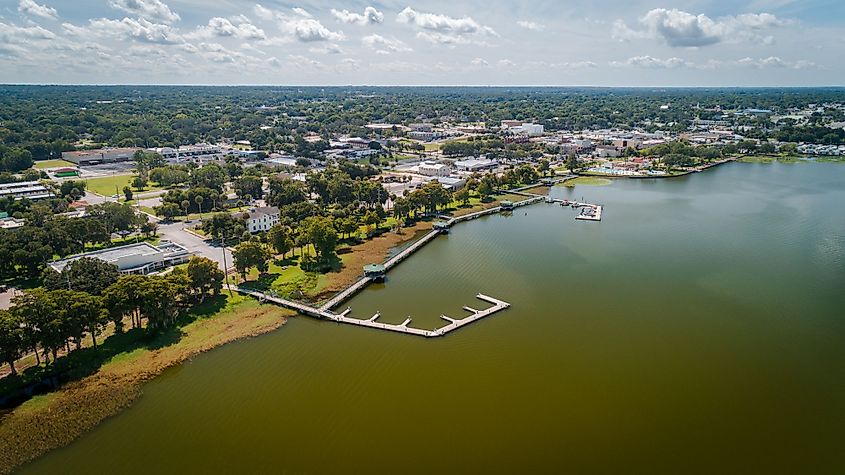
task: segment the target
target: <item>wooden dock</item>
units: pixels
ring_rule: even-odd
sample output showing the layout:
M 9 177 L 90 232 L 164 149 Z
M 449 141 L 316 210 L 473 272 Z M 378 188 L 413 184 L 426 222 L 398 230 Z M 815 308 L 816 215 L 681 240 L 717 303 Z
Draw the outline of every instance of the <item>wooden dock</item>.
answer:
M 348 317 L 352 310 L 348 308 L 338 315 L 327 310 L 320 309 L 286 299 L 273 295 L 234 286 L 229 286 L 233 291 L 252 296 L 263 302 L 270 302 L 308 316 L 333 321 L 340 323 L 430 338 L 443 336 L 449 333 L 509 307 L 510 303 L 479 293 L 476 297 L 494 305 L 484 310 L 476 310 L 469 307 L 463 308 L 472 314 L 464 319 L 454 319 L 444 316 L 440 317 L 451 323 L 445 326 L 432 330 L 427 330 L 411 327 L 412 317 L 407 317 L 400 325 L 381 323 L 377 321 L 381 316 L 380 311 L 368 319 L 359 319 Z

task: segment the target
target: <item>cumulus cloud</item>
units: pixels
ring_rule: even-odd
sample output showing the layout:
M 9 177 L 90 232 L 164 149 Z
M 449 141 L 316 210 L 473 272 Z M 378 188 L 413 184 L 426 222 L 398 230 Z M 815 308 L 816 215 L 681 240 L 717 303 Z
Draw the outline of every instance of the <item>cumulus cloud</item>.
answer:
M 475 58 L 469 63 L 473 66 L 480 67 L 485 67 L 489 66 L 489 62 L 485 60 L 482 58 Z
M 22 13 L 49 19 L 58 19 L 58 14 L 56 9 L 48 6 L 39 4 L 32 0 L 20 0 L 18 8 L 18 11 Z
M 366 46 L 374 50 L 380 54 L 400 53 L 413 51 L 407 44 L 395 38 L 387 38 L 377 34 L 372 34 L 362 38 L 362 43 Z
M 736 61 L 736 65 L 752 67 L 757 69 L 768 68 L 776 68 L 801 69 L 814 69 L 819 68 L 817 64 L 811 61 L 802 60 L 796 61 L 788 61 L 776 56 L 769 56 L 771 57 L 757 59 L 748 57 Z
M 293 8 L 291 14 L 267 8 L 259 4 L 254 7 L 254 12 L 259 18 L 276 21 L 283 32 L 288 35 L 302 42 L 336 41 L 340 41 L 345 38 L 342 32 L 330 30 L 308 12 L 301 8 Z
M 200 38 L 223 37 L 231 37 L 241 39 L 252 39 L 261 40 L 266 39 L 266 35 L 264 31 L 251 23 L 246 18 L 240 17 L 237 18 L 238 23 L 234 24 L 229 19 L 218 17 L 211 18 L 207 25 L 199 28 L 189 36 Z
M 498 36 L 495 30 L 488 26 L 482 25 L 470 17 L 456 18 L 440 14 L 419 12 L 408 6 L 397 15 L 397 22 L 415 26 L 423 30 L 418 33 L 418 38 L 437 44 L 450 46 L 473 43 L 482 44 L 476 37 L 481 36 Z
M 517 25 L 522 28 L 533 31 L 540 32 L 545 31 L 545 25 L 531 21 L 521 20 L 523 21 L 517 21 Z
M 62 25 L 69 34 L 83 35 L 89 33 L 101 36 L 112 36 L 125 39 L 132 39 L 144 42 L 162 44 L 171 44 L 180 43 L 184 41 L 180 34 L 169 25 L 154 23 L 142 18 L 137 19 L 125 18 L 118 20 L 102 18 L 90 20 L 87 28 L 66 24 Z
M 327 54 L 343 54 L 343 49 L 338 45 L 333 43 L 329 43 L 321 46 L 317 46 L 309 48 L 309 52 L 310 51 L 314 53 Z
M 180 16 L 171 10 L 168 5 L 159 0 L 110 0 L 109 5 L 114 8 L 140 17 L 151 21 L 165 23 L 173 23 L 180 20 Z
M 56 38 L 55 34 L 49 30 L 38 26 L 21 27 L 13 24 L 8 24 L 0 22 L 0 37 L 3 43 L 15 43 L 28 40 L 52 40 Z
M 769 13 L 749 14 L 722 17 L 715 20 L 703 14 L 696 15 L 676 9 L 656 8 L 643 15 L 635 27 L 629 27 L 623 20 L 617 20 L 614 24 L 614 37 L 622 41 L 640 38 L 657 39 L 672 47 L 703 47 L 725 41 L 747 40 L 768 43 L 773 42 L 773 36 L 762 35 L 763 31 L 788 23 Z
M 367 6 L 362 14 L 351 12 L 345 9 L 341 11 L 335 9 L 331 9 L 331 14 L 339 21 L 344 23 L 361 25 L 374 24 L 381 24 L 384 20 L 384 14 L 371 6 Z

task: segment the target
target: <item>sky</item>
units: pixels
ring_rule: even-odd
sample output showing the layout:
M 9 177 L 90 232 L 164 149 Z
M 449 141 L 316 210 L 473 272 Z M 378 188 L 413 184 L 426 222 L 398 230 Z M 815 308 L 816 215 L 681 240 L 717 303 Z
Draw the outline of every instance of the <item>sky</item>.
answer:
M 181 0 L 0 0 L 0 83 L 75 84 L 370 85 L 703 86 L 816 86 L 845 85 L 845 0 L 547 0 L 379 1 Z

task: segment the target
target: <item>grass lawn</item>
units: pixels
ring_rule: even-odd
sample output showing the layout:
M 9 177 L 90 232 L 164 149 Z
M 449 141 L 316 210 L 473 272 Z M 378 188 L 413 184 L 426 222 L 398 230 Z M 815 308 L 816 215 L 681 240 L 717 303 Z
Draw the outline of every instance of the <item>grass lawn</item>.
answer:
M 76 166 L 74 163 L 63 160 L 60 160 L 48 160 L 38 161 L 34 163 L 34 168 L 41 170 L 42 169 L 61 168 L 70 167 L 75 168 Z
M 131 182 L 136 177 L 133 175 L 118 175 L 96 178 L 86 179 L 87 185 L 87 190 L 105 196 L 111 196 L 116 193 L 122 196 L 124 186 L 131 186 Z M 149 183 L 148 186 L 140 192 L 161 190 L 162 188 Z M 133 188 L 133 193 L 139 192 Z
M 612 180 L 606 178 L 587 176 L 582 176 L 571 180 L 567 180 L 563 185 L 573 187 L 577 185 L 594 186 L 603 186 L 612 184 Z
M 429 152 L 434 151 L 438 151 L 440 150 L 442 145 L 438 143 L 424 143 L 425 151 Z

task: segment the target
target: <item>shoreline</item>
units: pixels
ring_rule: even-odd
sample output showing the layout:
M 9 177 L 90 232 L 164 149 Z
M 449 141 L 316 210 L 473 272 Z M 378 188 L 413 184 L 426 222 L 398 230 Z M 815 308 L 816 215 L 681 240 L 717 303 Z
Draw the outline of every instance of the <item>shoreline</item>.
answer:
M 117 355 L 91 375 L 65 385 L 57 391 L 34 397 L 0 417 L 0 474 L 8 474 L 54 450 L 68 445 L 106 420 L 131 406 L 143 393 L 143 385 L 161 374 L 164 370 L 183 363 L 201 354 L 233 342 L 255 337 L 280 329 L 294 313 L 273 305 L 261 305 L 250 299 L 245 299 L 236 295 L 223 310 L 211 316 L 198 319 L 181 328 L 178 342 L 167 345 L 168 335 L 161 335 L 152 339 L 143 347 Z

